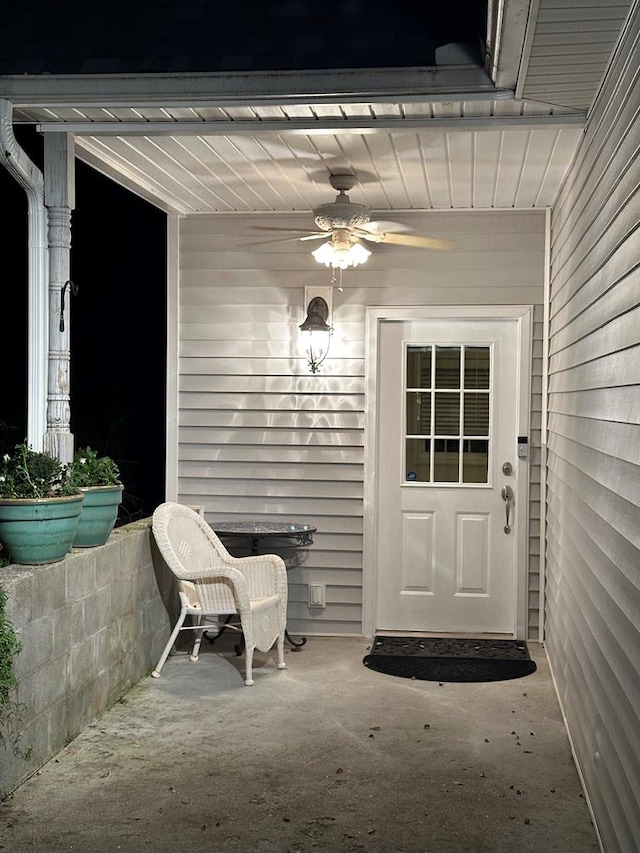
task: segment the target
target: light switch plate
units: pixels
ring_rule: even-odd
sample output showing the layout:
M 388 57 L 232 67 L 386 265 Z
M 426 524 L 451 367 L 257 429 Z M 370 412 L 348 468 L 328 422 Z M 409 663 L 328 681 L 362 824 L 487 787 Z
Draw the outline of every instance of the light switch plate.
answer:
M 325 584 L 308 584 L 308 607 L 323 608 L 326 606 L 326 588 Z

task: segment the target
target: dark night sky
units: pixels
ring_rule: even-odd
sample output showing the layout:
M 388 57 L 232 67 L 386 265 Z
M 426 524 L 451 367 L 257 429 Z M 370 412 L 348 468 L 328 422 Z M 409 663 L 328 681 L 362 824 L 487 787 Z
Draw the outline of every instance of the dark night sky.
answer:
M 147 0 L 3 0 L 0 42 L 0 73 L 111 73 L 125 71 L 134 73 L 202 71 L 255 71 L 433 65 L 435 47 L 450 42 L 477 43 L 485 34 L 487 0 L 449 0 L 445 2 L 406 0 L 341 0 L 328 6 L 315 0 Z

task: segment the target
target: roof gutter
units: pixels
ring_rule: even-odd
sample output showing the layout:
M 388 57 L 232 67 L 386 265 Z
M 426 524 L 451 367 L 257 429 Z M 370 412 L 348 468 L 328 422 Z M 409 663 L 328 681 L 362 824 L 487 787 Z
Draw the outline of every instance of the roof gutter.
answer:
M 28 379 L 27 402 L 27 440 L 30 447 L 38 452 L 43 450 L 46 430 L 48 357 L 48 270 L 47 213 L 44 202 L 44 176 L 19 145 L 13 133 L 13 107 L 11 101 L 0 97 L 0 160 L 26 192 L 28 201 Z
M 66 75 L 47 74 L 0 75 L 1 90 L 11 99 L 18 109 L 23 106 L 69 106 L 73 108 L 127 106 L 206 106 L 217 107 L 267 105 L 369 103 L 418 102 L 485 99 L 511 99 L 513 91 L 497 89 L 486 70 L 480 65 L 464 63 L 420 67 L 258 72 L 234 72 Z

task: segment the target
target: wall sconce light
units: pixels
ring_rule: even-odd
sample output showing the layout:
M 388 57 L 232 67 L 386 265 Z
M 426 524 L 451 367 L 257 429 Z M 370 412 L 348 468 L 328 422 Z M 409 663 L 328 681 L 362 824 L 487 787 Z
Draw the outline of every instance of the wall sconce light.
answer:
M 305 304 L 307 304 L 307 317 L 299 327 L 302 333 L 303 345 L 309 368 L 312 373 L 318 373 L 328 353 L 333 329 L 327 322 L 330 314 L 331 288 L 305 288 Z M 326 293 L 327 299 L 317 293 L 321 290 Z
M 331 240 L 323 244 L 317 249 L 312 252 L 313 257 L 320 263 L 324 264 L 328 267 L 343 269 L 363 263 L 368 259 L 371 253 L 361 242 L 347 231 L 337 229 L 332 235 Z

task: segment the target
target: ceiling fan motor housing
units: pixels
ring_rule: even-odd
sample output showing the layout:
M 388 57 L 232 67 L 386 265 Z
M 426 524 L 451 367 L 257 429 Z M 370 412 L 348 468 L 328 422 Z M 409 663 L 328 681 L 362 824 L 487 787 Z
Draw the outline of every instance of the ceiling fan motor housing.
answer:
M 364 205 L 351 203 L 346 193 L 341 192 L 334 202 L 321 205 L 314 210 L 315 221 L 318 227 L 326 232 L 341 228 L 353 228 L 365 226 L 370 220 L 372 210 Z
M 330 182 L 332 187 L 339 191 L 335 201 L 321 205 L 314 209 L 315 222 L 320 229 L 326 231 L 332 231 L 336 229 L 362 227 L 370 221 L 371 209 L 364 205 L 352 203 L 346 193 L 355 185 L 356 179 L 354 174 L 345 172 L 330 175 Z

